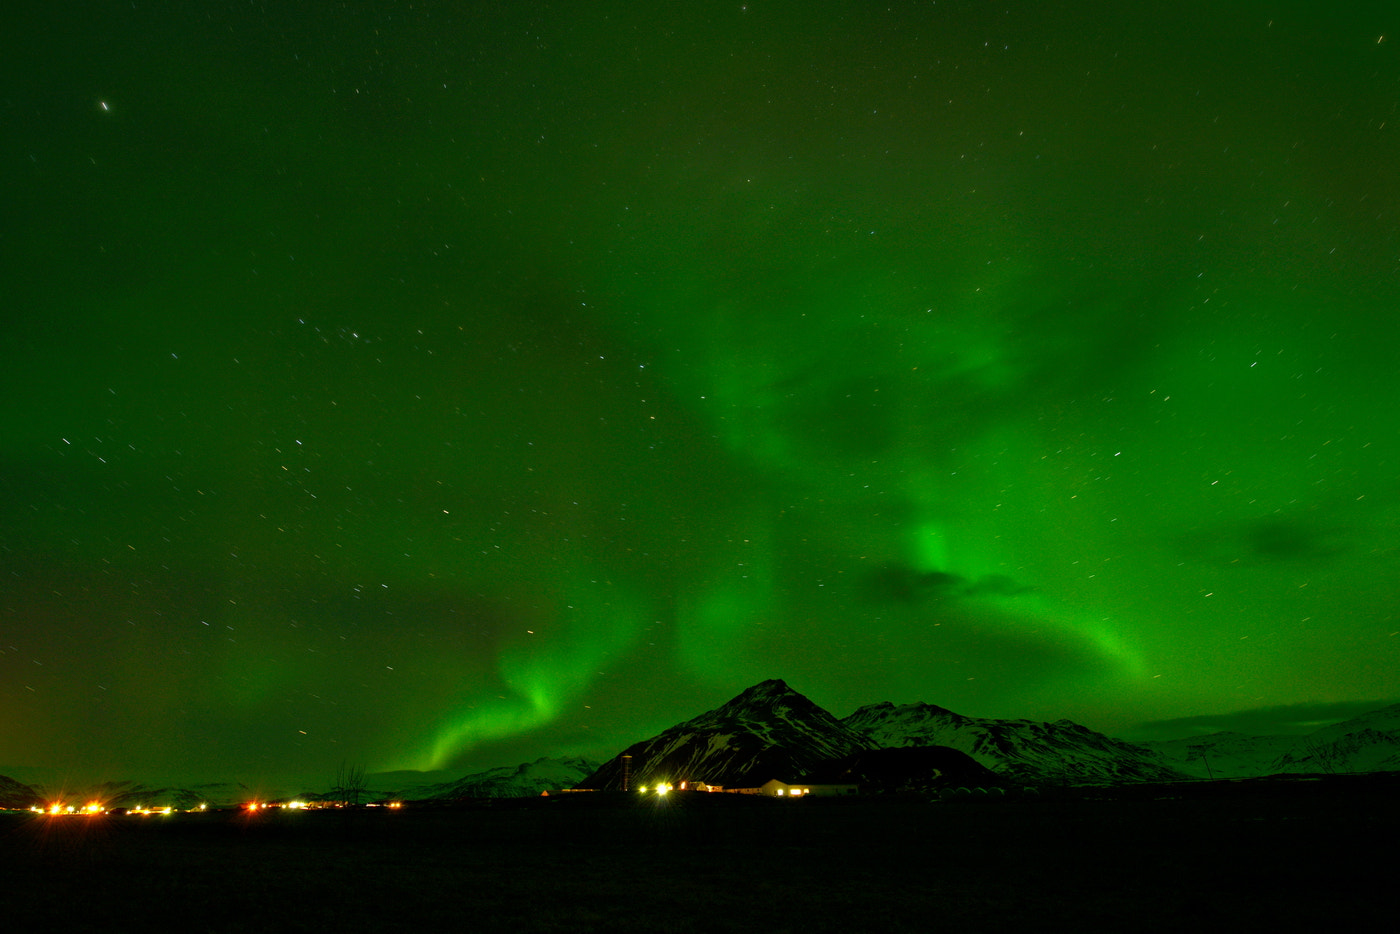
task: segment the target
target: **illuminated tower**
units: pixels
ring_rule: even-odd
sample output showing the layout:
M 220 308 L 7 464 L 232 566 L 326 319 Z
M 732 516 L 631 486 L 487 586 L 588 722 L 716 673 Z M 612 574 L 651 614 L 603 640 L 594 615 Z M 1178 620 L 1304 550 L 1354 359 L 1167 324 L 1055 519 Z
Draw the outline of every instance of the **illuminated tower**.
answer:
M 629 791 L 631 761 L 632 757 L 629 753 L 621 756 L 621 767 L 622 771 L 621 786 L 623 791 Z

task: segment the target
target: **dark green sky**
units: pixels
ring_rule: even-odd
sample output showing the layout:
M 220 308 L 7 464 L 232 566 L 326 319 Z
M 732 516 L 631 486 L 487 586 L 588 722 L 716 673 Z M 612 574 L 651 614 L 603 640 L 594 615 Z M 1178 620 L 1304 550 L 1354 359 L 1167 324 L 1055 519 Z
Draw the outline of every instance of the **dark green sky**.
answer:
M 1400 669 L 1400 172 L 1400 16 L 1313 3 L 734 2 L 646 3 L 165 3 L 34 6 L 12 20 L 1 67 L 4 430 L 0 442 L 0 762 L 109 773 L 330 774 L 341 760 L 379 768 L 493 765 L 560 751 L 601 756 L 774 676 L 840 715 L 875 700 L 933 702 L 974 716 L 1069 718 L 1124 736 L 1156 721 L 1291 728 L 1397 698 Z

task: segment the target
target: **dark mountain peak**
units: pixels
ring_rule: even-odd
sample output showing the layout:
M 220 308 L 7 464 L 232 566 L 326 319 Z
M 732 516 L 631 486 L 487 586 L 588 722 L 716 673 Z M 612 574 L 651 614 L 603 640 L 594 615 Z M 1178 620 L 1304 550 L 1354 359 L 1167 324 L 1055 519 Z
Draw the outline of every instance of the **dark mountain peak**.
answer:
M 745 698 L 757 700 L 769 697 L 775 697 L 797 693 L 790 688 L 783 679 L 768 679 L 746 689 L 734 698 L 735 701 Z
M 821 710 L 814 702 L 788 686 L 782 679 L 770 679 L 748 688 L 711 713 L 722 716 L 743 715 L 758 712 L 765 714 L 796 710 L 806 713 Z
M 881 701 L 879 702 L 863 705 L 857 709 L 857 713 L 864 711 L 884 713 L 895 710 L 895 705 L 889 701 Z

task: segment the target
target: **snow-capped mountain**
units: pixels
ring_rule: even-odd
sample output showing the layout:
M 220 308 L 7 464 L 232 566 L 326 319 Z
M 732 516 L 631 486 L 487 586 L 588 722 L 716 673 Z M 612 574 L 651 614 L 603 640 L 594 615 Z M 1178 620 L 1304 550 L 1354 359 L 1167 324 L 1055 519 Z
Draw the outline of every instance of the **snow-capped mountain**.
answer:
M 1301 736 L 1253 736 L 1237 733 L 1221 733 L 1175 740 L 1146 742 L 1142 745 L 1159 753 L 1173 767 L 1195 777 L 1233 778 L 1262 776 L 1284 773 L 1338 773 L 1384 771 L 1400 771 L 1400 703 L 1375 710 Z
M 1003 720 L 963 716 L 941 707 L 920 703 L 899 706 L 886 702 L 863 706 L 840 722 L 880 747 L 940 745 L 958 749 L 996 773 L 1022 782 L 1065 784 L 1172 780 L 1185 777 L 1151 750 L 1103 735 L 1066 719 L 1050 723 L 1027 720 Z
M 821 765 L 873 748 L 873 744 L 780 680 L 768 680 L 749 688 L 725 704 L 631 746 L 598 769 L 581 787 L 615 790 L 623 788 L 623 756 L 630 756 L 630 782 L 633 787 L 664 781 L 698 781 L 727 786 L 757 785 L 774 778 L 793 782 Z
M 452 782 L 430 786 L 413 796 L 438 800 L 452 800 L 466 798 L 539 796 L 543 791 L 574 787 L 596 770 L 596 763 L 580 758 L 544 758 L 514 767 L 499 767 L 468 774 Z

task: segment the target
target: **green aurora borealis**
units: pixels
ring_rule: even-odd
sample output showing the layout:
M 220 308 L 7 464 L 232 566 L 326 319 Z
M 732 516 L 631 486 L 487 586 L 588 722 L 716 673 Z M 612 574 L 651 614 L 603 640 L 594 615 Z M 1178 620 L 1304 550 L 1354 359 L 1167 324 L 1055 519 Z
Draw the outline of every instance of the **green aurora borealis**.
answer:
M 929 701 L 969 715 L 1074 720 L 1115 735 L 1148 736 L 1155 721 L 1268 722 L 1281 731 L 1400 697 L 1400 213 L 1400 15 L 1310 3 L 739 2 L 207 4 L 169 1 L 18 13 L 4 55 L 4 429 L 0 445 L 0 762 L 100 772 L 326 775 L 344 760 L 377 769 L 509 764 L 553 752 L 605 756 L 766 678 L 779 677 L 841 717 L 867 701 Z

